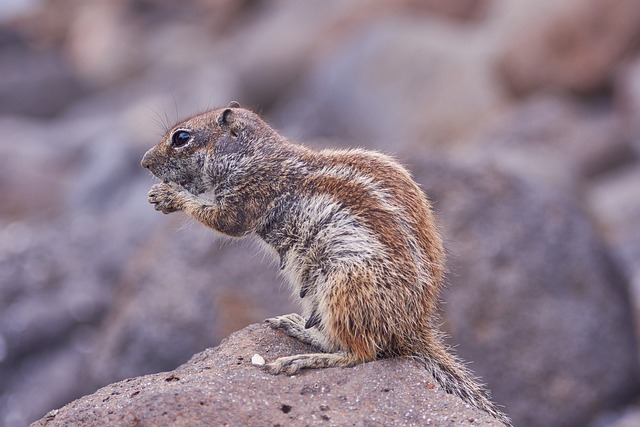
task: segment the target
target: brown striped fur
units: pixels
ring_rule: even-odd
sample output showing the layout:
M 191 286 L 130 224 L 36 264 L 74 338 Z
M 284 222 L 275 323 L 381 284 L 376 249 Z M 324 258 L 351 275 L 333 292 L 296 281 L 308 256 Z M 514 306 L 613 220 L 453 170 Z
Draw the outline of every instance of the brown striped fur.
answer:
M 292 314 L 269 319 L 270 325 L 318 348 L 322 353 L 288 356 L 265 365 L 268 372 L 294 374 L 303 368 L 344 367 L 384 357 L 414 357 L 421 361 L 445 390 L 486 411 L 507 425 L 511 422 L 489 399 L 489 392 L 474 380 L 463 364 L 446 351 L 438 329 L 436 307 L 444 273 L 444 251 L 429 201 L 404 168 L 387 155 L 359 149 L 315 151 L 282 138 L 255 114 L 235 105 L 193 117 L 174 126 L 157 145 L 145 154 L 141 164 L 163 181 L 150 189 L 149 202 L 164 213 L 183 211 L 209 227 L 230 236 L 256 236 L 279 258 L 282 271 L 301 300 L 303 316 Z

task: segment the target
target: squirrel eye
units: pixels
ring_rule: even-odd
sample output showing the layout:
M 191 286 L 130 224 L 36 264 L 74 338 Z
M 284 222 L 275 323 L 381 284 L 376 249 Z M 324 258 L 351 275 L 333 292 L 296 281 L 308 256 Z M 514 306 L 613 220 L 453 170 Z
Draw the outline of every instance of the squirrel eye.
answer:
M 192 136 L 190 132 L 186 130 L 177 130 L 172 134 L 171 139 L 171 143 L 172 147 L 181 147 L 185 145 L 191 140 Z

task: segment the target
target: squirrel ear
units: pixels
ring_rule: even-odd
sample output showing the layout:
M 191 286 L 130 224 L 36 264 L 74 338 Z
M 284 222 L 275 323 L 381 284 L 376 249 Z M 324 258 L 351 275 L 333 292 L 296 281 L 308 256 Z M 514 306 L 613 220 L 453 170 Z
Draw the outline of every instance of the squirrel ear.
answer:
M 233 112 L 229 107 L 222 112 L 218 118 L 218 123 L 221 127 L 225 127 L 229 125 L 230 123 L 230 119 Z
M 231 101 L 228 106 L 228 108 L 240 108 L 240 103 L 236 101 Z

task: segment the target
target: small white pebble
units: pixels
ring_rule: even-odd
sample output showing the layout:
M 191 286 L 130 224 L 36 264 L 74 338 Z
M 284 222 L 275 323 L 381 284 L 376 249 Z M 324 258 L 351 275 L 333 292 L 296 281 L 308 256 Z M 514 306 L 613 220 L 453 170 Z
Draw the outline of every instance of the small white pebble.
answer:
M 265 361 L 263 357 L 258 354 L 254 354 L 251 359 L 251 363 L 254 365 L 261 366 L 265 364 Z

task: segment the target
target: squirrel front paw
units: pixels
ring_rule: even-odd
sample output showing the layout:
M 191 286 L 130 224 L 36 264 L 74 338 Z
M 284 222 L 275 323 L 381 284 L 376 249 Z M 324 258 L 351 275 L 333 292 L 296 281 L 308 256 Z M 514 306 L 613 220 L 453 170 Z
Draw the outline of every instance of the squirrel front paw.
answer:
M 161 183 L 152 186 L 148 194 L 148 199 L 149 203 L 153 204 L 155 209 L 166 214 L 181 210 L 183 205 L 183 199 L 180 190 L 175 184 Z

